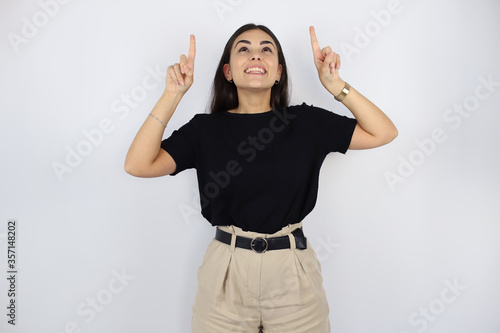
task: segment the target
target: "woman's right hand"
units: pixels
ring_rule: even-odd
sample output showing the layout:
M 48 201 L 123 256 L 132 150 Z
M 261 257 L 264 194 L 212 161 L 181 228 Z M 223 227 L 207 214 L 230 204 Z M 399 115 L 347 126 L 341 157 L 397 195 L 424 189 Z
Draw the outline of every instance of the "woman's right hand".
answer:
M 196 51 L 196 43 L 194 35 L 190 35 L 190 46 L 187 58 L 183 53 L 180 57 L 180 63 L 176 63 L 172 65 L 167 68 L 166 83 L 165 93 L 185 94 L 193 83 L 194 63 Z

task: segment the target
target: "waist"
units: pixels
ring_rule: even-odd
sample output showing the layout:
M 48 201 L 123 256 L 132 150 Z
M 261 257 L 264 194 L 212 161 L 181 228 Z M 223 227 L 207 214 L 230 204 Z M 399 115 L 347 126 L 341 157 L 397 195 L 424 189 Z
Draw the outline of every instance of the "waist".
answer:
M 301 221 L 293 226 L 299 226 L 292 229 L 290 224 L 281 230 L 287 232 L 286 228 L 290 229 L 291 232 L 281 236 L 268 237 L 268 234 L 255 233 L 255 232 L 242 231 L 235 232 L 234 226 L 218 226 L 216 229 L 215 239 L 226 244 L 231 245 L 234 237 L 234 246 L 237 247 L 252 250 L 257 253 L 263 253 L 272 250 L 288 249 L 293 247 L 297 249 L 307 249 L 307 239 L 304 234 L 301 225 Z M 223 229 L 228 229 L 228 231 L 221 230 Z M 242 232 L 245 236 L 241 235 Z

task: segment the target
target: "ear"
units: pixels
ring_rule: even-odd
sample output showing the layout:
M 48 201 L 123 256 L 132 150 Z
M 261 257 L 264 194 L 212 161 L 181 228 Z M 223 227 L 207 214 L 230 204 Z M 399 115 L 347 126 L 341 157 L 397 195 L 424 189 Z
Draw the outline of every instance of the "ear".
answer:
M 281 77 L 282 69 L 282 65 L 280 64 L 278 68 L 278 71 L 276 80 L 279 81 L 280 81 Z
M 228 81 L 232 80 L 232 76 L 230 71 L 229 64 L 224 64 L 223 68 L 224 74 L 224 75 Z

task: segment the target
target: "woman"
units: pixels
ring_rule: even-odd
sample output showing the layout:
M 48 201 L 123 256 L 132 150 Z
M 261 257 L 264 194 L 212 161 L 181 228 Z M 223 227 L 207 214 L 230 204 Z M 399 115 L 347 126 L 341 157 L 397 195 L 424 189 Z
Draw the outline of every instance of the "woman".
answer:
M 330 332 L 329 309 L 322 283 L 321 268 L 314 251 L 303 233 L 302 221 L 315 205 L 318 188 L 319 170 L 326 155 L 331 152 L 345 153 L 348 149 L 367 149 L 387 144 L 397 136 L 397 130 L 389 118 L 377 107 L 339 77 L 340 58 L 330 47 L 320 48 L 312 26 L 310 32 L 315 65 L 321 82 L 328 91 L 351 111 L 355 118 L 344 117 L 323 109 L 307 105 L 288 106 L 288 77 L 285 59 L 279 41 L 266 26 L 247 24 L 237 30 L 227 43 L 215 75 L 212 93 L 211 114 L 198 114 L 162 142 L 164 130 L 178 104 L 193 82 L 195 51 L 195 39 L 192 34 L 188 56 L 181 55 L 180 62 L 168 67 L 165 91 L 136 135 L 126 158 L 125 169 L 129 174 L 140 177 L 154 177 L 176 174 L 188 168 L 196 168 L 203 216 L 216 228 L 216 235 L 209 245 L 202 263 L 198 270 L 198 289 L 193 307 L 192 332 L 270 332 L 303 333 Z

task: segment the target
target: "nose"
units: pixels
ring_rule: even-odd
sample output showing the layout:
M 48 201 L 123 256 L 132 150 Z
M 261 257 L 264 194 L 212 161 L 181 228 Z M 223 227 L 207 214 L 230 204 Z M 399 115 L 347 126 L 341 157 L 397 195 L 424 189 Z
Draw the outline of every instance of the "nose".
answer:
M 251 60 L 261 60 L 260 53 L 259 54 L 257 50 L 256 52 L 253 52 L 251 56 Z

